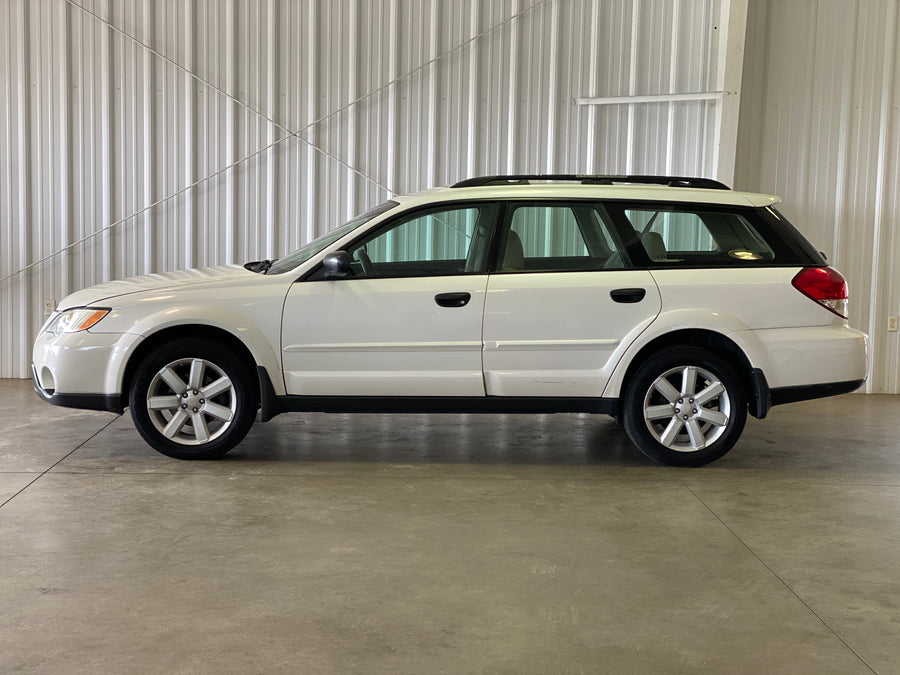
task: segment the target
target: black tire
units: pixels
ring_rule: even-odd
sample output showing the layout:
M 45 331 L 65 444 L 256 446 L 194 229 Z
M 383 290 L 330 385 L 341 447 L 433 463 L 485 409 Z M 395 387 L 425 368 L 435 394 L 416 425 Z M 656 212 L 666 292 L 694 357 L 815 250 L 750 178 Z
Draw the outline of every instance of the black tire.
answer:
M 737 370 L 724 359 L 705 349 L 684 346 L 666 348 L 640 364 L 627 385 L 623 403 L 624 426 L 630 438 L 644 454 L 658 462 L 671 466 L 701 466 L 719 459 L 733 447 L 742 433 L 746 421 L 747 407 L 745 388 Z M 689 368 L 695 373 L 693 384 Z
M 131 415 L 136 428 L 147 443 L 162 454 L 179 459 L 214 459 L 223 456 L 244 438 L 252 425 L 259 405 L 259 400 L 251 363 L 246 363 L 225 346 L 210 340 L 198 338 L 185 338 L 171 341 L 153 350 L 139 365 L 132 383 L 129 399 Z M 154 400 L 154 410 L 148 403 L 149 398 Z M 196 388 L 187 386 L 199 382 Z

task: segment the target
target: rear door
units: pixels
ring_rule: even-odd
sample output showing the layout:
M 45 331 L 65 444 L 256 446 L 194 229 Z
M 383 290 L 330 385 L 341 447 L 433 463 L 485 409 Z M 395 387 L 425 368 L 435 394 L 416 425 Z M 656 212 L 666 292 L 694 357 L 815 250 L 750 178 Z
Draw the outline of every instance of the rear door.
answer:
M 501 229 L 497 267 L 488 280 L 484 316 L 484 375 L 486 394 L 496 396 L 600 396 L 625 345 L 631 342 L 659 314 L 661 303 L 658 289 L 648 270 L 631 269 L 630 259 L 604 208 L 597 202 L 575 200 L 568 202 L 509 202 Z

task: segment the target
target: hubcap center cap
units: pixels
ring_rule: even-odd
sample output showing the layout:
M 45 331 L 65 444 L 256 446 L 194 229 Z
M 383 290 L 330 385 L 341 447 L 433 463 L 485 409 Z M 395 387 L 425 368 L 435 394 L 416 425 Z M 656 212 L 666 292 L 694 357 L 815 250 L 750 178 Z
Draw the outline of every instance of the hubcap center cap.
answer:
M 692 399 L 690 403 L 686 397 L 673 404 L 673 411 L 675 415 L 684 419 L 697 418 L 702 411 L 701 405 Z
M 195 395 L 192 390 L 187 390 L 187 398 L 182 398 L 182 402 L 186 405 L 189 410 L 197 409 L 201 408 L 203 404 L 201 401 L 205 402 L 203 395 L 198 391 Z

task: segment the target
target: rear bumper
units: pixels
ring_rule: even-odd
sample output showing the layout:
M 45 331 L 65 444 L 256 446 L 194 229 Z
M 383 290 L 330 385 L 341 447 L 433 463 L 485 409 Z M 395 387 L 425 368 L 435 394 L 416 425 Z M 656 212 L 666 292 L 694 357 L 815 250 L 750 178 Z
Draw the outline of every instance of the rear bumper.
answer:
M 761 368 L 772 391 L 825 387 L 825 392 L 832 386 L 845 387 L 854 382 L 863 382 L 867 376 L 867 338 L 865 334 L 836 321 L 830 325 L 809 327 L 766 329 L 733 333 L 728 336 L 737 342 L 744 350 L 754 367 Z M 798 390 L 797 398 L 789 398 L 790 394 L 785 394 L 785 402 L 831 395 L 827 393 L 814 396 L 801 395 Z M 858 384 L 848 390 L 843 390 L 835 393 L 845 393 L 857 388 Z
M 749 413 L 759 419 L 764 419 L 772 406 L 795 402 L 838 395 L 852 392 L 864 385 L 865 378 L 856 380 L 806 385 L 777 387 L 773 389 L 769 387 L 764 373 L 758 367 L 751 370 L 751 397 L 749 401 Z
M 799 386 L 780 387 L 770 390 L 772 405 L 779 405 L 794 402 L 832 396 L 853 392 L 863 386 L 865 379 L 849 381 Z

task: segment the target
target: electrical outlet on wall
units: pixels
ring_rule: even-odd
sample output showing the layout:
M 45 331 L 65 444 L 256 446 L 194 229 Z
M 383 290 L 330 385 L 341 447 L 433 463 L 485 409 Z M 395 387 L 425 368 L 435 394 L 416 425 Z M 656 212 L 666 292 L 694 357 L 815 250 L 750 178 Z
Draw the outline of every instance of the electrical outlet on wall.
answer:
M 890 332 L 897 332 L 900 327 L 897 323 L 900 323 L 900 317 L 895 315 L 888 317 L 888 323 L 887 330 Z
M 49 316 L 55 311 L 56 305 L 54 299 L 44 299 L 44 317 Z

